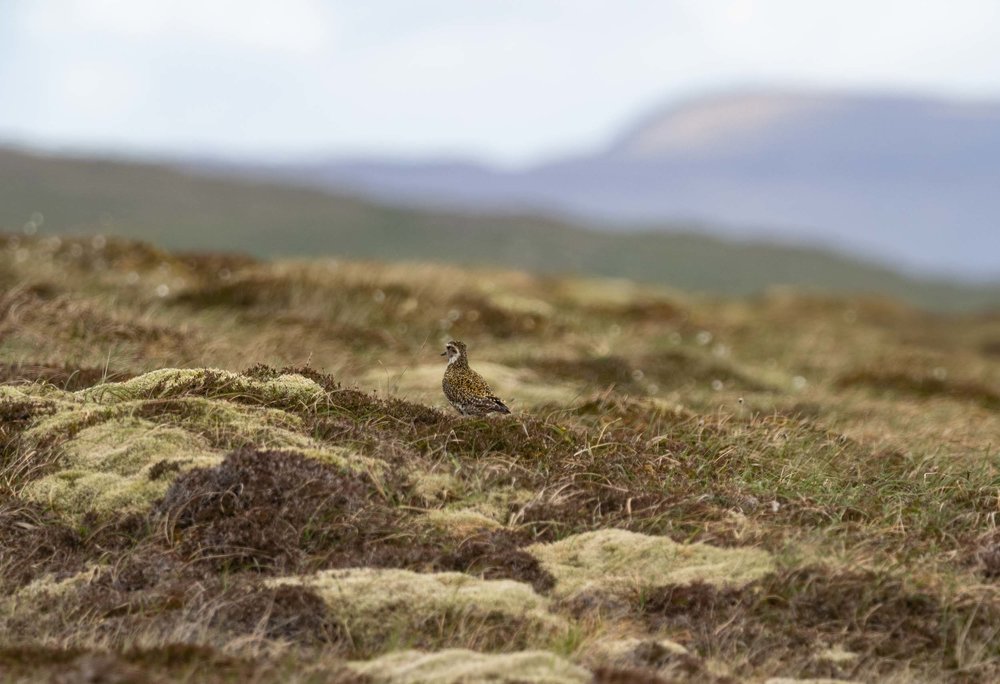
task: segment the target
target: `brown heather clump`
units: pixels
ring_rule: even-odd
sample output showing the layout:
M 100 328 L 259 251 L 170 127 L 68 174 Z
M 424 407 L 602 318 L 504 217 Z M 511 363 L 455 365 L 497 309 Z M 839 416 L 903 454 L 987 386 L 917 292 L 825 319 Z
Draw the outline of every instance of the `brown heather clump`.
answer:
M 928 314 L 888 301 L 775 291 L 751 300 L 715 301 L 633 284 L 451 268 L 322 260 L 262 262 L 238 255 L 180 254 L 112 238 L 28 238 L 0 237 L 0 681 L 332 681 L 761 682 L 773 678 L 832 678 L 849 681 L 995 682 L 1000 676 L 1000 557 L 996 525 L 1000 318 L 993 316 Z M 510 416 L 464 418 L 444 409 L 439 340 L 457 337 L 479 350 L 475 365 L 511 404 Z
M 153 511 L 164 520 L 164 534 L 178 541 L 173 549 L 189 562 L 207 563 L 221 571 L 242 568 L 288 573 L 306 571 L 310 563 L 320 563 L 322 567 L 345 567 L 370 563 L 371 541 L 393 529 L 399 514 L 386 502 L 370 477 L 353 473 L 342 473 L 314 459 L 294 453 L 245 449 L 230 453 L 218 467 L 192 470 L 179 476 Z

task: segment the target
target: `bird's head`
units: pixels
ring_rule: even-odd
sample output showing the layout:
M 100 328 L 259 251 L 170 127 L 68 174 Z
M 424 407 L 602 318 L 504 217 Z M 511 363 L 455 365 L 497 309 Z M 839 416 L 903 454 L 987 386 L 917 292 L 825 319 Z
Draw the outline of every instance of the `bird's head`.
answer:
M 457 360 L 466 358 L 466 345 L 462 341 L 452 340 L 445 345 L 445 350 L 440 356 L 447 356 L 449 365 L 457 361 Z

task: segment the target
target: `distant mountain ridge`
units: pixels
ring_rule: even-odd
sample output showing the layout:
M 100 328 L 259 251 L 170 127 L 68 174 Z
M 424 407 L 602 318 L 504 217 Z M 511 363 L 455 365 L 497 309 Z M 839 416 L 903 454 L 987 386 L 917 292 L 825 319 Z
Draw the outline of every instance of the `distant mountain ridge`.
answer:
M 167 166 L 107 160 L 43 156 L 0 149 L 0 230 L 37 232 L 42 235 L 70 232 L 102 233 L 149 241 L 169 249 L 238 251 L 258 256 L 340 256 L 386 260 L 419 260 L 508 267 L 540 273 L 614 276 L 721 295 L 750 295 L 774 285 L 791 285 L 811 291 L 886 294 L 923 307 L 950 311 L 1000 308 L 1000 285 L 965 285 L 940 279 L 907 277 L 873 262 L 850 258 L 836 252 L 780 246 L 761 241 L 723 240 L 694 232 L 693 227 L 673 223 L 668 230 L 609 233 L 539 216 L 450 212 L 398 208 L 309 188 L 181 172 Z
M 668 221 L 696 221 L 718 234 L 743 238 L 767 238 L 805 244 L 832 246 L 913 272 L 971 280 L 1000 278 L 1000 102 L 964 102 L 890 95 L 760 91 L 711 97 L 658 110 L 618 136 L 604 150 L 512 172 L 460 161 L 330 160 L 310 163 L 228 168 L 232 172 L 361 195 L 388 202 L 481 211 L 555 213 L 610 229 L 649 228 Z

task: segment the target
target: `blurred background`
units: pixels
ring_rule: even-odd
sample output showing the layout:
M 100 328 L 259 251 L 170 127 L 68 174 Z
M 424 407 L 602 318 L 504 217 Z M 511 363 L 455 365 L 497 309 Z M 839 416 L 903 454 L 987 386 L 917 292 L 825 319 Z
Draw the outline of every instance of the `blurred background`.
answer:
M 752 294 L 773 286 L 889 294 L 923 307 L 958 311 L 1000 307 L 1000 4 L 990 0 L 797 2 L 793 0 L 481 2 L 171 0 L 4 0 L 0 14 L 0 228 L 22 234 L 98 233 L 147 240 L 172 249 L 237 251 L 261 257 L 319 255 L 497 265 L 545 272 L 624 277 L 709 293 Z

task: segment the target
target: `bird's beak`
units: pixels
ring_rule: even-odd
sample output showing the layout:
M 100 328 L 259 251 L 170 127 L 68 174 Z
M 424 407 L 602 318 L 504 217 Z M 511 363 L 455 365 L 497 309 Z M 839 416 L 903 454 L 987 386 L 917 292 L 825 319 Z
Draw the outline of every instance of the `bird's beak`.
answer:
M 439 355 L 442 356 L 447 356 L 447 350 L 446 352 L 443 352 Z

